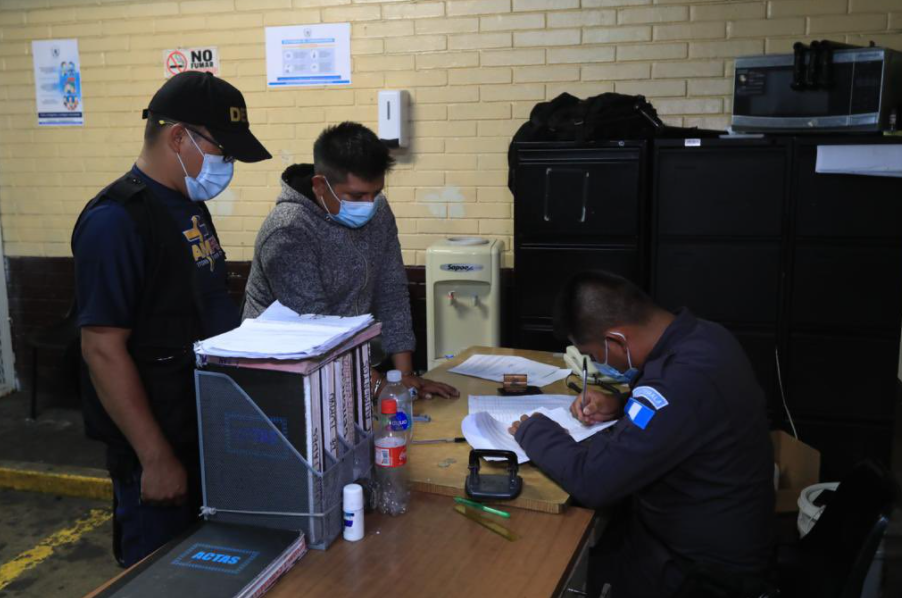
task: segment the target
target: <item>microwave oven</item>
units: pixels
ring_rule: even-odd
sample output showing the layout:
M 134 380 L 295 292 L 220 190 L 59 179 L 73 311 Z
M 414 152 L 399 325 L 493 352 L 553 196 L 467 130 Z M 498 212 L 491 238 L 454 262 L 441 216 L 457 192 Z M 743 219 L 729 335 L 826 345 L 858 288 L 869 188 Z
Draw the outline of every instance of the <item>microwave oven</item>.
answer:
M 869 47 L 833 51 L 829 84 L 803 88 L 794 84 L 795 54 L 737 57 L 735 64 L 732 129 L 741 132 L 826 132 L 830 131 L 873 132 L 896 130 L 899 112 L 902 107 L 902 53 L 883 48 Z M 815 58 L 810 54 L 805 57 L 805 68 Z

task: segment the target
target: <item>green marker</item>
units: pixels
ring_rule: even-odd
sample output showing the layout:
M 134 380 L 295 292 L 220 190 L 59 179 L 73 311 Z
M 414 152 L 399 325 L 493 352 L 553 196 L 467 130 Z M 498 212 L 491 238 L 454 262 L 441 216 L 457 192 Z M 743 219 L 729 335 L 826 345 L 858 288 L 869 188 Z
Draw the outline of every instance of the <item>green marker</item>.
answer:
M 489 507 L 477 502 L 459 497 L 454 497 L 454 500 L 459 503 L 479 510 L 506 518 L 510 518 L 510 514 L 504 511 Z

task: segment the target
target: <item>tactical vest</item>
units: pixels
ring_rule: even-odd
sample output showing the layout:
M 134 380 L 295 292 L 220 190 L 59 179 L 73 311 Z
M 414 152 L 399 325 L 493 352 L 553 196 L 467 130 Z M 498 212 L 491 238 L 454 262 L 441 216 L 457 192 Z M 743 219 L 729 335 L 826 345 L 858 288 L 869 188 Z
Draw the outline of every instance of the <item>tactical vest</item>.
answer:
M 122 205 L 135 223 L 144 248 L 144 280 L 128 346 L 129 351 L 135 362 L 153 414 L 168 441 L 176 448 L 194 449 L 197 444 L 197 424 L 195 400 L 193 343 L 202 337 L 200 292 L 195 277 L 195 264 L 178 225 L 167 209 L 136 176 L 129 173 L 120 178 L 98 194 L 83 210 L 76 224 L 76 229 L 87 212 L 101 202 L 112 201 Z M 126 439 L 104 409 L 88 376 L 82 376 L 83 409 L 87 435 L 108 444 L 109 465 L 111 470 L 126 470 L 138 463 Z M 212 232 L 216 235 L 209 212 L 201 202 L 200 207 Z

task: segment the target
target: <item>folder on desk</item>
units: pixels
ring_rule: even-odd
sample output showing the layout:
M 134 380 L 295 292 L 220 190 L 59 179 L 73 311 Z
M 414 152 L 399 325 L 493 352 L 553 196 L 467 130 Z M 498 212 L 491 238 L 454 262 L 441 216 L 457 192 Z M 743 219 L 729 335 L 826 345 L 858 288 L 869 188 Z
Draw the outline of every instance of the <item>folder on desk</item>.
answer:
M 205 522 L 181 537 L 164 546 L 136 566 L 97 596 L 105 598 L 156 598 L 162 596 L 189 596 L 193 598 L 217 598 L 231 596 L 243 598 L 262 595 L 305 554 L 307 549 L 304 534 L 296 531 L 275 530 L 249 526 L 211 522 Z

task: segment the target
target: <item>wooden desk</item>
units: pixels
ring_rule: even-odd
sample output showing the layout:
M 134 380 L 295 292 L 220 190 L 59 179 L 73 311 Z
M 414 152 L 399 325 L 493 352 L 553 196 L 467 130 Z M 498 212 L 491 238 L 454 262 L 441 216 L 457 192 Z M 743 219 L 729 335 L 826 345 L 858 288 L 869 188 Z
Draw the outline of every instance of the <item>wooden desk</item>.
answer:
M 562 516 L 511 508 L 511 519 L 502 524 L 520 535 L 518 540 L 511 542 L 454 512 L 452 499 L 434 494 L 414 492 L 410 512 L 395 518 L 374 513 L 365 516 L 366 536 L 355 544 L 339 538 L 327 551 L 310 550 L 267 594 L 267 598 L 291 597 L 318 598 L 451 597 L 474 598 L 489 596 L 500 598 L 550 598 L 560 594 L 591 531 L 594 512 L 580 508 L 569 508 Z M 113 580 L 90 595 L 95 595 Z
M 416 422 L 414 426 L 415 439 L 445 438 L 461 436 L 461 421 L 468 414 L 468 395 L 496 395 L 501 383 L 449 373 L 448 369 L 460 364 L 473 354 L 516 355 L 542 362 L 564 367 L 562 357 L 555 358 L 552 353 L 487 347 L 472 347 L 451 360 L 427 373 L 428 378 L 453 385 L 461 392 L 458 399 L 418 399 L 415 403 L 415 414 L 429 414 L 433 421 L 429 423 Z M 414 489 L 449 496 L 463 496 L 463 485 L 468 472 L 468 458 L 471 447 L 465 443 L 455 444 L 415 445 L 410 447 L 410 478 Z M 550 513 L 561 513 L 571 497 L 531 463 L 520 466 L 520 474 L 524 481 L 524 491 L 517 500 L 503 504 Z M 566 386 L 566 381 L 560 381 L 542 389 L 545 394 L 576 394 Z M 483 464 L 482 469 L 504 471 L 504 466 Z
M 525 485 L 521 497 L 503 507 L 511 513 L 511 520 L 496 519 L 520 538 L 511 542 L 454 512 L 451 496 L 463 496 L 462 486 L 467 472 L 469 445 L 459 444 L 411 446 L 411 477 L 415 488 L 427 491 L 413 493 L 410 512 L 395 519 L 375 513 L 366 516 L 366 538 L 354 544 L 340 538 L 326 551 L 312 550 L 267 593 L 267 597 L 344 597 L 422 596 L 478 598 L 484 596 L 520 598 L 556 597 L 561 593 L 584 546 L 591 535 L 594 511 L 573 507 L 563 510 L 570 496 L 531 464 L 520 466 Z M 415 413 L 428 413 L 434 421 L 414 424 L 416 438 L 460 437 L 460 423 L 468 410 L 467 395 L 496 395 L 499 383 L 447 373 L 473 353 L 515 355 L 563 366 L 551 353 L 480 347 L 475 347 L 428 373 L 429 378 L 455 385 L 462 395 L 457 399 L 417 400 Z M 562 381 L 542 389 L 549 394 L 573 394 Z
M 439 495 L 415 492 L 412 498 L 410 513 L 396 518 L 375 514 L 366 516 L 366 537 L 356 544 L 339 539 L 326 552 L 311 551 L 266 595 L 273 598 L 301 596 L 307 598 L 349 596 L 356 598 L 382 598 L 386 596 L 475 597 L 487 596 L 520 598 L 557 596 L 590 532 L 593 511 L 572 507 L 560 516 L 519 509 L 510 509 L 512 518 L 503 525 L 521 535 L 517 541 L 511 542 L 454 512 L 452 499 Z

